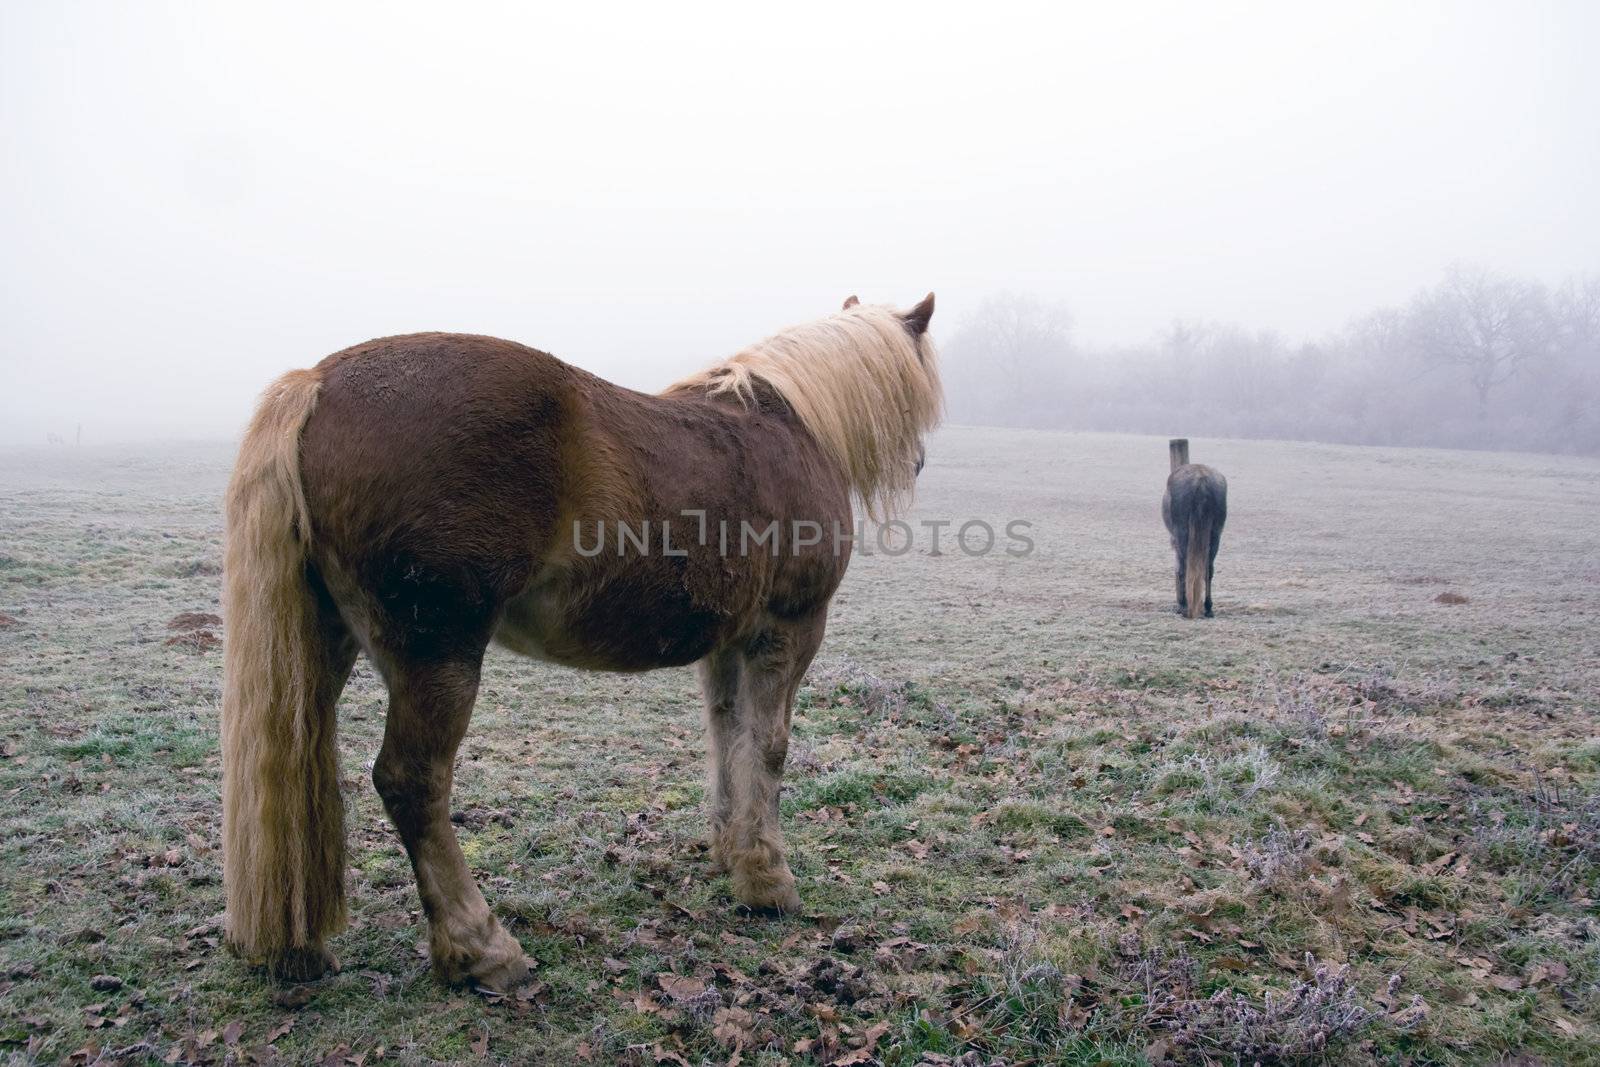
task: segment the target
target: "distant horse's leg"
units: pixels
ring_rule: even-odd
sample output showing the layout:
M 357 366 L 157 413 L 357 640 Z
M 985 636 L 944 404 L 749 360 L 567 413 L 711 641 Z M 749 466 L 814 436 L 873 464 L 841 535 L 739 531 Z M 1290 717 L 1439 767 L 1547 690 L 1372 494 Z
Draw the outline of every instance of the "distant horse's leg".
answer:
M 821 640 L 823 623 L 818 621 L 764 634 L 741 652 L 735 712 L 725 756 L 728 786 L 727 819 L 719 834 L 719 851 L 730 872 L 735 896 L 743 905 L 759 911 L 797 911 L 801 903 L 785 856 L 777 806 L 786 756 L 794 694 Z
M 1187 612 L 1186 576 L 1187 536 L 1181 532 L 1173 536 L 1173 544 L 1176 555 L 1176 579 L 1177 613 L 1184 616 Z
M 433 969 L 441 980 L 452 983 L 474 982 L 503 991 L 525 976 L 529 967 L 520 943 L 499 926 L 470 874 L 448 816 L 455 754 L 467 727 L 479 680 L 479 662 L 446 661 L 424 665 L 401 662 L 388 672 L 391 699 L 383 744 L 373 771 L 374 783 L 411 859 L 430 930 L 430 950 Z
M 1208 618 L 1213 617 L 1211 584 L 1214 571 L 1214 563 L 1220 547 L 1221 529 L 1214 527 L 1211 533 L 1205 587 L 1204 616 Z
M 709 846 L 711 862 L 720 871 L 727 870 L 727 858 L 724 853 L 725 830 L 729 819 L 732 789 L 728 758 L 736 737 L 738 688 L 740 675 L 740 655 L 729 651 L 719 651 L 699 662 L 698 669 L 706 708 L 708 761 L 707 804 L 710 825 Z

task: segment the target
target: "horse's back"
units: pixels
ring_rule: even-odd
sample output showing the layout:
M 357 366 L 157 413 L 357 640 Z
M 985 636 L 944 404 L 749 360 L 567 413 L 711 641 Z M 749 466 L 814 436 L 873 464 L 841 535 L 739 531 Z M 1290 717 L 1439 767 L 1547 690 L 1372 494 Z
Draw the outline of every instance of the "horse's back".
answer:
M 834 551 L 722 550 L 723 531 L 807 521 L 828 535 L 850 523 L 847 489 L 785 409 L 749 409 L 735 398 L 653 397 L 618 387 L 523 345 L 473 335 L 419 334 L 377 340 L 337 353 L 318 365 L 322 390 L 301 438 L 302 477 L 313 528 L 311 554 L 348 619 L 425 654 L 478 647 L 492 635 L 516 650 L 576 666 L 632 670 L 692 662 L 723 641 L 760 629 L 768 610 L 794 617 L 824 611 L 848 558 Z M 660 535 L 664 521 L 676 524 L 675 549 L 623 550 L 618 524 Z M 578 533 L 591 540 L 604 529 L 610 534 L 599 556 L 578 552 Z
M 345 460 L 353 445 L 377 445 L 386 450 L 409 443 L 439 453 L 441 441 L 468 447 L 489 437 L 497 442 L 505 433 L 550 430 L 580 373 L 551 355 L 510 341 L 485 336 L 442 333 L 420 333 L 373 340 L 330 355 L 314 368 L 322 380 L 317 409 L 306 429 L 308 438 L 320 428 Z

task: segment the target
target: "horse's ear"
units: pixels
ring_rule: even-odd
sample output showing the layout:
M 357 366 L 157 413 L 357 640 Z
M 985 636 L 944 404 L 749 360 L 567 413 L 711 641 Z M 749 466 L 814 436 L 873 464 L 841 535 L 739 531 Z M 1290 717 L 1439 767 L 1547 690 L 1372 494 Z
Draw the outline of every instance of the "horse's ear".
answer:
M 903 316 L 903 320 L 908 331 L 914 336 L 920 336 L 926 332 L 934 310 L 935 302 L 934 294 L 930 292 L 924 299 Z
M 855 295 L 851 295 L 845 299 L 841 310 L 848 310 L 856 306 L 860 303 L 858 297 Z

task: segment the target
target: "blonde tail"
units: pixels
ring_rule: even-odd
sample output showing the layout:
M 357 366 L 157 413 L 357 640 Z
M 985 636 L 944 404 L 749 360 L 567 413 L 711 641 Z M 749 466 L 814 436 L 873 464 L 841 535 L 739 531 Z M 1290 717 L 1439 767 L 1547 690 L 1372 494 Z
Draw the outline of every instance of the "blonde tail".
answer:
M 224 872 L 227 940 L 239 951 L 286 978 L 316 977 L 330 964 L 323 940 L 345 926 L 343 803 L 339 785 L 333 686 L 315 598 L 305 573 L 310 525 L 298 459 L 301 432 L 315 405 L 321 381 L 316 372 L 303 370 L 286 374 L 268 389 L 244 438 L 227 493 L 223 605 L 225 633 L 222 727 Z
M 1211 537 L 1211 522 L 1209 516 L 1201 514 L 1191 518 L 1189 525 L 1185 569 L 1185 582 L 1187 606 L 1187 619 L 1198 619 L 1202 614 L 1206 583 L 1206 575 L 1209 565 L 1209 549 Z

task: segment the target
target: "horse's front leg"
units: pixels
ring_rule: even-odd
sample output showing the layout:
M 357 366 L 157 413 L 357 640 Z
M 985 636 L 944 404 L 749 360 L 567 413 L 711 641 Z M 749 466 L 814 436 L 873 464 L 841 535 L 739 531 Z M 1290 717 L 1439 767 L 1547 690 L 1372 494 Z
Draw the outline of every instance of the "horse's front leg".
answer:
M 736 899 L 753 910 L 791 912 L 801 907 L 794 879 L 786 859 L 778 812 L 782 772 L 786 758 L 794 694 L 820 641 L 823 622 L 819 619 L 813 624 L 766 632 L 736 652 L 726 653 L 737 657 L 737 678 L 731 702 L 708 695 L 715 777 L 720 777 L 722 792 L 713 798 L 714 855 L 729 870 Z
M 708 773 L 706 791 L 706 800 L 710 829 L 707 843 L 712 864 L 720 872 L 726 872 L 725 837 L 730 815 L 733 790 L 729 767 L 730 750 L 735 745 L 741 656 L 735 651 L 721 650 L 700 661 L 698 668 L 706 712 Z
M 401 664 L 388 672 L 391 699 L 383 743 L 373 771 L 374 783 L 411 859 L 429 926 L 431 963 L 438 978 L 453 985 L 470 981 L 504 991 L 525 976 L 529 967 L 520 943 L 501 928 L 490 911 L 469 870 L 448 815 L 456 751 L 467 727 L 478 686 L 479 664 L 450 662 L 426 665 Z

